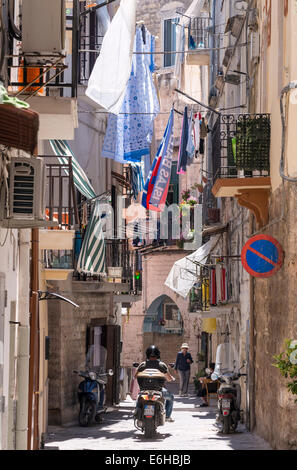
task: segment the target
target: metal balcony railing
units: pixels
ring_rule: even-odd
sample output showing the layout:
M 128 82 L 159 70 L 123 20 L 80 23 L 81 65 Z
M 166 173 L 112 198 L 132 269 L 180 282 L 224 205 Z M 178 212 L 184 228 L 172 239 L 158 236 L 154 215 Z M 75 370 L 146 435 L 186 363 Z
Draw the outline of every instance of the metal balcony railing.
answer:
M 189 32 L 188 39 L 188 48 L 193 50 L 198 49 L 203 49 L 209 47 L 210 17 L 197 17 L 191 19 L 190 22 Z
M 271 131 L 270 114 L 221 114 L 218 118 L 212 130 L 212 151 L 214 182 L 219 178 L 238 178 L 264 176 L 269 176 L 270 166 L 270 153 Z
M 60 96 L 77 98 L 77 91 L 78 85 L 87 85 L 91 73 L 101 48 L 103 38 L 98 25 L 96 10 L 91 8 L 88 10 L 86 1 L 78 0 L 73 0 L 72 8 L 67 8 L 66 21 L 66 34 L 70 36 L 71 44 L 71 50 L 68 50 L 68 55 L 51 53 L 50 55 L 39 54 L 27 55 L 21 52 L 16 55 L 10 54 L 6 56 L 8 60 L 8 67 L 10 71 L 9 81 L 9 85 L 18 88 L 17 95 L 25 93 L 33 96 L 39 93 L 47 95 L 51 95 L 51 91 L 55 89 L 59 91 Z M 13 44 L 10 37 L 7 40 L 11 42 L 10 49 L 13 50 Z
M 73 250 L 43 250 L 43 261 L 45 269 L 65 269 L 74 270 L 74 265 Z
M 79 225 L 79 215 L 75 188 L 73 179 L 72 164 L 72 157 L 63 157 L 68 160 L 64 165 L 56 161 L 58 157 L 52 156 L 44 156 L 46 167 L 46 220 L 58 222 L 61 229 L 69 230 L 73 228 L 75 224 Z
M 119 240 L 105 240 L 106 260 L 106 268 L 108 277 L 120 279 L 122 283 L 127 283 L 129 291 L 141 292 L 142 288 L 142 279 L 141 256 L 138 250 L 132 251 L 129 246 L 129 243 L 127 239 Z

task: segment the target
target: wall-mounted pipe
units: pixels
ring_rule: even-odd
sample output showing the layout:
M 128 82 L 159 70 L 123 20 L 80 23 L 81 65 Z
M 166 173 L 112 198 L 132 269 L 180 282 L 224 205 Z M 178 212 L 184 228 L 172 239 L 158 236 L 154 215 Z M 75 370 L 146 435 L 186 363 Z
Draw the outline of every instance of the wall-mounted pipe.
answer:
M 283 100 L 286 95 L 292 90 L 297 88 L 297 81 L 292 81 L 294 82 L 290 82 L 287 86 L 282 89 L 280 97 L 280 106 L 282 126 L 282 142 L 281 153 L 280 168 L 279 170 L 281 178 L 285 180 L 286 181 L 293 182 L 297 183 L 297 179 L 296 177 L 292 177 L 285 175 L 284 171 L 285 161 L 285 149 L 286 127 L 286 118 L 284 110 Z

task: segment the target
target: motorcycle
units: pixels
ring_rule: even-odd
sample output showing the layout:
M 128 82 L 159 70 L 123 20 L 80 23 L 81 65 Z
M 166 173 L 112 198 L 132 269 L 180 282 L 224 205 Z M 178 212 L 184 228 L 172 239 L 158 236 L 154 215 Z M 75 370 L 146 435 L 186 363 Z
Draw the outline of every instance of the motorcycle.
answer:
M 137 379 L 140 389 L 136 402 L 136 407 L 134 413 L 134 424 L 137 429 L 143 432 L 146 438 L 154 438 L 156 435 L 158 426 L 164 426 L 166 417 L 165 406 L 166 399 L 164 398 L 162 390 L 166 381 L 164 373 L 157 369 L 148 369 L 138 372 Z M 133 367 L 138 367 L 140 363 L 134 363 Z
M 80 405 L 79 416 L 79 424 L 84 427 L 92 425 L 94 422 L 101 423 L 103 414 L 106 413 L 107 407 L 99 407 L 100 399 L 100 395 L 105 388 L 107 381 L 107 376 L 112 376 L 113 374 L 112 368 L 106 373 L 99 373 L 95 371 L 80 371 L 74 370 L 73 373 L 77 374 L 84 379 L 79 385 L 78 397 Z
M 241 419 L 242 410 L 240 409 L 241 403 L 241 388 L 237 381 L 242 377 L 248 375 L 240 373 L 240 371 L 246 364 L 245 362 L 242 367 L 236 371 L 236 359 L 233 362 L 233 371 L 228 370 L 228 367 L 223 367 L 223 362 L 216 362 L 215 370 L 211 376 L 211 380 L 218 380 L 220 384 L 218 391 L 218 407 L 219 413 L 217 416 L 217 422 L 220 423 L 221 431 L 224 434 L 230 434 L 230 432 L 235 432 Z M 223 349 L 229 348 L 229 345 L 218 345 L 217 355 L 226 357 L 226 353 L 221 354 Z

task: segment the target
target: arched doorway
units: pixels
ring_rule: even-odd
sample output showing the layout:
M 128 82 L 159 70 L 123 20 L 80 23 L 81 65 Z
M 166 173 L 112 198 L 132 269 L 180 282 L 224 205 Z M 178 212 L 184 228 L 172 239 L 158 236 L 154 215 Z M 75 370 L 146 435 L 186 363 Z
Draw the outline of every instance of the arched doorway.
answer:
M 154 344 L 158 346 L 161 352 L 161 357 L 164 362 L 174 362 L 176 358 L 176 355 L 179 350 L 182 343 L 182 337 L 184 330 L 182 315 L 176 303 L 167 295 L 161 295 L 153 301 L 147 310 L 146 313 L 143 324 L 143 336 L 144 352 L 150 344 Z

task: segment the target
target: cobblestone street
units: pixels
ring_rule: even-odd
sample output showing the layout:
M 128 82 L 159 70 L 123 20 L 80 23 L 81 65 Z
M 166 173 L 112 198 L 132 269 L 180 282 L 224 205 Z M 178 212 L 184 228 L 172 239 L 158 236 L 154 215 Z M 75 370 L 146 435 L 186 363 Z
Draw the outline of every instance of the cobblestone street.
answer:
M 77 426 L 67 427 L 56 427 L 50 426 L 45 446 L 45 450 L 182 450 L 270 450 L 269 445 L 258 437 L 246 431 L 242 424 L 236 433 L 226 436 L 219 433 L 215 423 L 216 407 L 213 399 L 209 408 L 198 408 L 201 401 L 190 389 L 189 398 L 175 396 L 174 407 L 172 417 L 176 420 L 172 423 L 166 423 L 164 427 L 158 428 L 159 433 L 157 438 L 152 440 L 145 439 L 141 432 L 135 429 L 132 416 L 134 408 L 134 402 L 129 396 L 117 409 L 108 412 L 105 416 L 103 424 L 87 428 Z

